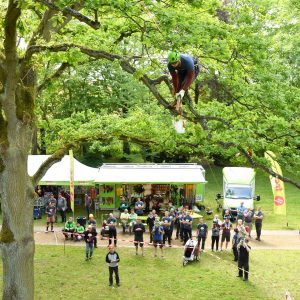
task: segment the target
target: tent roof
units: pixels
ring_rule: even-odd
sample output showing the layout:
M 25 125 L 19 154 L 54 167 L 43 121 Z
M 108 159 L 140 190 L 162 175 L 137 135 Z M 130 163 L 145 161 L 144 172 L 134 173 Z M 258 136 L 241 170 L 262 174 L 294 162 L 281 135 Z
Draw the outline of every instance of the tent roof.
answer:
M 193 164 L 103 164 L 100 168 L 96 176 L 95 182 L 98 183 L 205 183 L 205 171 L 201 165 Z
M 46 173 L 39 183 L 41 185 L 69 185 L 70 181 L 70 159 L 69 155 L 65 155 L 61 161 L 54 164 Z M 94 185 L 94 180 L 98 170 L 97 168 L 94 168 L 84 165 L 74 158 L 74 185 Z M 29 176 L 33 176 L 38 169 L 41 165 L 50 155 L 28 155 L 28 172 Z
M 255 170 L 251 168 L 241 167 L 227 167 L 223 168 L 223 174 L 225 178 L 227 183 L 234 184 L 249 184 L 254 180 L 255 176 Z

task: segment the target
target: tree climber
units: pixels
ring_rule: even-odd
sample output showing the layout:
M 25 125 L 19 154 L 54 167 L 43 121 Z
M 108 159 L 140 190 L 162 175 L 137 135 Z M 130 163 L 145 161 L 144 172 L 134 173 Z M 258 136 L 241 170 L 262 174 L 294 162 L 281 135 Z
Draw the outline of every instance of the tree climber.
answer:
M 181 54 L 175 50 L 168 53 L 168 69 L 172 77 L 173 87 L 173 94 L 176 100 L 176 110 L 179 111 L 181 107 L 181 103 L 184 96 L 188 91 L 191 84 L 195 79 L 199 73 L 199 65 L 198 60 L 189 55 L 185 54 Z

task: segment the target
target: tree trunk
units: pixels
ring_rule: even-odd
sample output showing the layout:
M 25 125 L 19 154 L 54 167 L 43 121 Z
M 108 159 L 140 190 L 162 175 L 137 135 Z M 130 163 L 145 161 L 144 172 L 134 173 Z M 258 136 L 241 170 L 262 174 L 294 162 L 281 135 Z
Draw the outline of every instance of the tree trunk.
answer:
M 33 155 L 37 155 L 38 153 L 38 146 L 37 133 L 37 129 L 35 126 L 33 133 L 32 141 L 31 154 Z
M 8 146 L 6 151 L 2 152 L 2 158 L 3 168 L 0 174 L 0 186 L 2 206 L 3 223 L 1 233 L 1 240 L 3 268 L 3 299 L 34 299 L 34 267 L 33 263 L 35 247 L 33 233 L 33 186 L 30 178 L 27 172 L 27 155 L 31 141 L 31 130 L 29 126 L 18 120 L 15 126 L 11 126 L 17 130 L 12 131 L 8 128 Z

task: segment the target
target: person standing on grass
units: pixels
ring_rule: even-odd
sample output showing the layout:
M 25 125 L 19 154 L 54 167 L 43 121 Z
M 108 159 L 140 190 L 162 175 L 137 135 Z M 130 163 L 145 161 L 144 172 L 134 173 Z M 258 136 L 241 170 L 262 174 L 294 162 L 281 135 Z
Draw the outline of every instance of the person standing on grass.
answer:
M 51 232 L 54 232 L 53 228 L 53 224 L 55 220 L 56 207 L 55 207 L 53 202 L 51 200 L 46 208 L 46 212 L 45 210 L 47 217 L 46 228 L 45 232 L 48 233 L 49 224 L 51 223 Z
M 92 226 L 92 232 L 94 236 L 94 248 L 97 248 L 97 223 L 95 219 L 94 220 L 94 216 L 93 214 L 89 214 L 89 218 L 87 223 Z
M 170 231 L 170 238 L 172 242 L 172 238 L 174 227 L 176 217 L 176 213 L 175 208 L 172 207 L 170 210 L 169 216 L 171 220 Z
M 108 263 L 109 267 L 109 286 L 112 286 L 113 284 L 113 273 L 115 273 L 115 276 L 116 284 L 119 288 L 120 284 L 119 273 L 118 268 L 118 264 L 120 260 L 120 258 L 113 245 L 109 245 L 108 250 L 109 248 L 109 252 L 107 253 L 105 261 Z
M 260 240 L 262 226 L 262 222 L 264 215 L 262 211 L 261 212 L 261 207 L 257 207 L 257 209 L 254 215 L 255 222 L 256 234 L 257 235 L 256 240 L 260 241 L 261 239 Z
M 201 250 L 203 251 L 205 247 L 205 243 L 207 236 L 208 231 L 208 227 L 206 223 L 204 223 L 204 219 L 202 218 L 200 218 L 199 221 L 199 223 L 197 227 L 197 235 L 198 241 L 197 246 L 199 249 L 201 240 L 202 240 Z
M 237 207 L 237 220 L 240 219 L 244 221 L 244 214 L 246 210 L 246 207 L 244 205 L 244 201 L 241 201 L 240 204 L 241 205 Z
M 251 237 L 252 223 L 254 215 L 253 210 L 250 208 L 249 208 L 245 211 L 244 216 L 244 226 L 247 227 L 248 225 L 248 235 L 250 239 Z
M 88 260 L 92 259 L 93 251 L 94 242 L 94 238 L 95 238 L 92 231 L 92 225 L 88 225 L 88 227 L 86 231 L 84 231 L 84 239 L 86 243 L 86 260 Z
M 149 230 L 150 240 L 149 244 L 152 244 L 153 239 L 153 235 L 152 230 L 154 226 L 155 218 L 156 220 L 157 215 L 155 210 L 151 210 L 149 214 L 146 223 L 147 221 L 148 227 L 149 225 Z
M 188 209 L 185 216 L 184 215 L 182 219 L 183 231 L 184 237 L 184 241 L 183 246 L 189 240 L 187 239 L 192 239 L 192 225 L 193 219 L 190 215 L 190 211 Z
M 59 211 L 61 216 L 61 223 L 66 222 L 66 217 L 67 203 L 66 198 L 63 197 L 61 193 L 58 194 L 57 205 L 57 211 Z
M 87 214 L 87 216 L 88 218 L 91 213 L 92 206 L 92 202 L 91 197 L 88 196 L 88 194 L 85 194 L 85 207 Z
M 251 249 L 251 248 L 248 244 L 250 239 L 246 238 L 240 241 L 237 247 L 238 249 L 238 276 L 236 277 L 240 277 L 243 278 L 244 277 L 243 281 L 248 281 L 249 273 L 249 253 Z
M 129 234 L 133 233 L 132 232 L 132 229 L 135 223 L 136 223 L 137 217 L 137 215 L 134 210 L 135 209 L 131 209 L 131 212 L 129 216 Z
M 141 201 L 141 198 L 138 198 L 135 204 L 135 209 L 136 213 L 138 216 L 142 216 L 144 213 L 144 211 L 145 205 L 143 201 Z
M 163 238 L 164 230 L 162 226 L 161 226 L 159 221 L 157 219 L 154 224 L 154 226 L 152 230 L 153 237 L 154 253 L 154 257 L 158 256 L 157 255 L 157 247 L 158 245 L 161 250 L 161 256 L 163 259 Z
M 107 224 L 109 227 L 109 246 L 112 242 L 112 240 L 114 240 L 114 244 L 116 247 L 117 243 L 117 237 L 116 224 L 117 220 L 116 219 L 111 212 L 109 215 L 109 218 L 107 220 Z
M 171 218 L 169 216 L 169 212 L 167 211 L 165 211 L 165 215 L 162 219 L 162 225 L 164 229 L 163 242 L 164 246 L 165 244 L 166 239 L 168 239 L 168 243 L 170 248 L 171 246 L 171 238 L 170 234 L 171 226 Z
M 122 227 L 123 233 L 124 235 L 127 227 L 128 227 L 129 217 L 130 216 L 128 212 L 128 209 L 127 208 L 121 213 L 120 218 L 121 223 Z
M 142 256 L 144 256 L 144 245 L 143 234 L 145 231 L 145 227 L 140 218 L 139 216 L 137 219 L 137 223 L 133 226 L 134 238 L 134 243 L 136 250 L 136 255 L 138 255 L 138 246 L 140 246 L 142 252 Z
M 213 221 L 212 229 L 211 240 L 212 238 L 211 250 L 214 251 L 214 244 L 216 244 L 216 251 L 218 251 L 219 242 L 220 234 L 220 226 L 217 221 Z
M 230 232 L 232 228 L 232 223 L 231 223 L 229 218 L 227 218 L 224 223 L 223 223 L 221 227 L 222 229 L 221 246 L 221 252 L 223 249 L 223 244 L 226 239 L 225 245 L 225 249 L 227 250 L 228 244 L 230 241 Z
M 238 230 L 236 227 L 234 230 L 234 234 L 232 240 L 232 248 L 234 257 L 234 261 L 237 262 L 238 260 L 238 250 L 237 248 L 239 239 Z
M 231 220 L 232 218 L 232 214 L 231 216 L 230 210 L 227 209 L 227 211 L 226 209 L 223 217 L 224 221 L 227 217 L 228 218 Z

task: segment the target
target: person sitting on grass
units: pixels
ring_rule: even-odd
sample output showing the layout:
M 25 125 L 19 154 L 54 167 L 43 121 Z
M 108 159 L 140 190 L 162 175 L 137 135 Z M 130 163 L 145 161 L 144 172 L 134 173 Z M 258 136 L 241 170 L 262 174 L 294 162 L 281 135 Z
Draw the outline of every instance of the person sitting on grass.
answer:
M 140 247 L 142 252 L 142 256 L 144 256 L 144 245 L 143 234 L 145 231 L 145 227 L 140 218 L 139 216 L 137 219 L 137 223 L 133 226 L 134 238 L 134 243 L 136 250 L 136 255 L 138 255 L 138 244 Z
M 73 238 L 73 234 L 75 230 L 75 224 L 72 217 L 69 217 L 69 219 L 65 224 L 63 231 L 63 233 L 66 239 L 68 239 L 69 235 L 70 236 L 72 240 Z
M 79 223 L 77 223 L 76 226 L 74 236 L 74 240 L 77 241 L 83 240 L 82 239 L 84 232 L 84 226 L 83 226 Z
M 86 244 L 86 260 L 87 260 L 91 259 L 93 254 L 94 238 L 95 238 L 92 231 L 92 225 L 89 225 L 86 231 L 84 231 L 84 237 Z
M 154 253 L 154 257 L 158 256 L 157 255 L 157 246 L 159 246 L 161 250 L 161 255 L 162 259 L 164 257 L 163 252 L 163 238 L 164 230 L 162 226 L 161 226 L 159 221 L 157 219 L 154 224 L 154 226 L 152 230 L 153 237 Z

